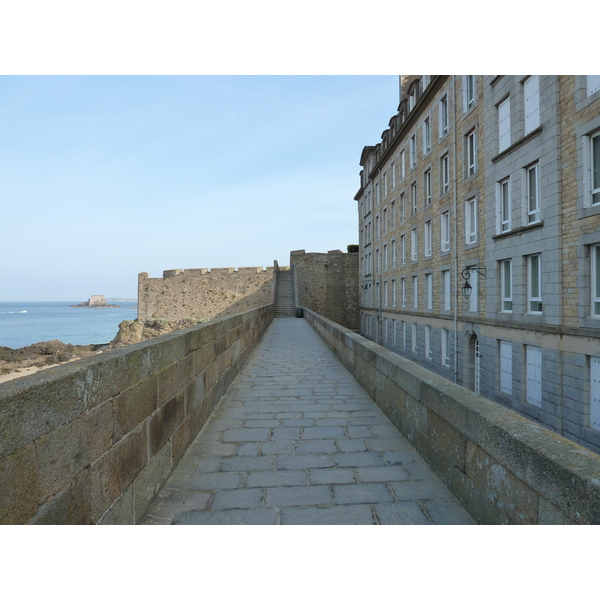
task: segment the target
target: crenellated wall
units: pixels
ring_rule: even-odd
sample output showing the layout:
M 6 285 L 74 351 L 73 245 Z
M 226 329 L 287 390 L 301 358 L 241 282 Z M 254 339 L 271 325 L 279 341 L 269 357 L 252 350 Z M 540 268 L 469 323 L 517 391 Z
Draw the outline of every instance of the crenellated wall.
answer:
M 60 366 L 0 385 L 0 524 L 133 524 L 138 522 L 237 374 L 273 318 L 273 304 L 252 310 L 86 359 Z
M 148 273 L 140 273 L 138 277 L 138 320 L 143 322 L 152 319 L 164 319 L 168 321 L 176 321 L 187 318 L 207 321 L 216 318 L 235 314 L 274 302 L 275 267 L 245 267 L 247 268 L 179 269 L 163 271 L 163 278 L 149 278 Z

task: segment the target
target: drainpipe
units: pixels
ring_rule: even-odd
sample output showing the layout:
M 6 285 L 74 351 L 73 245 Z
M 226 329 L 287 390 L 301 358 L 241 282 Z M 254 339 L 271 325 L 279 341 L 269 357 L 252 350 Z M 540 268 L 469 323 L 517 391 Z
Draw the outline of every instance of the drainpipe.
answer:
M 456 105 L 455 74 L 452 77 L 452 90 L 453 104 L 452 108 L 454 113 L 453 124 L 453 213 L 454 235 L 454 260 L 455 282 L 454 307 L 454 382 L 458 384 L 458 293 L 459 289 L 458 282 L 458 237 L 457 214 L 457 147 L 456 124 Z

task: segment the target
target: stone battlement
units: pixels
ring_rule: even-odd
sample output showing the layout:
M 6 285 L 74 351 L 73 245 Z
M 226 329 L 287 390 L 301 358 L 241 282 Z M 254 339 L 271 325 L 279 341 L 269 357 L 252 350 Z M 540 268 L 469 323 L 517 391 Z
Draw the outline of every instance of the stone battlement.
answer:
M 274 271 L 274 267 L 241 267 L 237 268 L 201 268 L 177 269 L 167 270 L 163 271 L 163 279 L 175 277 L 207 277 L 218 275 L 227 275 L 232 274 L 237 275 L 260 274 L 272 276 Z M 150 279 L 149 273 L 140 273 L 138 277 L 141 280 Z

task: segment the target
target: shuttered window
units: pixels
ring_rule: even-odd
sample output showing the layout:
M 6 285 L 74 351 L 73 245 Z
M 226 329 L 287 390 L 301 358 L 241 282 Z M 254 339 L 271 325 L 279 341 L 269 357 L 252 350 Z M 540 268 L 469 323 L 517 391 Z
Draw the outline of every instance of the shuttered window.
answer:
M 594 357 L 590 357 L 590 425 L 593 429 L 600 430 L 600 358 Z
M 512 343 L 507 341 L 500 341 L 500 390 L 505 393 L 512 395 Z
M 600 245 L 596 245 L 591 247 L 591 318 L 600 318 Z
M 539 407 L 542 407 L 542 355 L 541 348 L 532 346 L 527 346 L 526 357 L 527 369 L 526 378 L 527 376 L 526 392 L 527 402 Z
M 540 126 L 540 109 L 539 86 L 539 77 L 536 75 L 532 75 L 525 80 L 524 85 L 525 111 L 525 129 L 524 133 L 527 134 Z
M 587 75 L 587 94 L 588 96 L 600 90 L 600 75 Z
M 499 137 L 499 152 L 501 152 L 509 147 L 511 143 L 510 137 L 510 97 L 507 97 L 498 107 Z

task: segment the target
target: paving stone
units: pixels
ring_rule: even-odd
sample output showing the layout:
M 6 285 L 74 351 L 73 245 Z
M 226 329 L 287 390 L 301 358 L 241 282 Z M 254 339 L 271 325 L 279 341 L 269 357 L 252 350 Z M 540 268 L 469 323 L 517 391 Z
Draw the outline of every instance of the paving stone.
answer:
M 302 427 L 306 426 L 309 427 L 313 425 L 313 419 L 291 419 L 281 418 L 281 425 L 284 427 Z
M 347 426 L 346 429 L 349 439 L 357 439 L 372 438 L 373 434 L 370 430 L 368 426 Z
M 400 466 L 376 466 L 372 467 L 360 467 L 356 469 L 357 475 L 360 482 L 368 483 L 369 482 L 399 482 L 407 480 L 409 477 L 407 472 Z M 229 461 L 234 459 L 225 459 Z
M 375 512 L 380 524 L 385 525 L 427 525 L 431 524 L 418 502 L 396 502 L 392 504 L 378 504 L 374 506 Z
M 249 473 L 244 482 L 244 487 L 274 487 L 297 486 L 304 486 L 308 485 L 308 472 L 305 470 L 280 470 L 278 471 L 265 471 Z
M 302 412 L 278 412 L 275 416 L 279 419 L 300 419 L 304 418 Z
M 250 442 L 246 443 L 241 443 L 238 449 L 237 456 L 242 457 L 251 457 L 258 456 L 260 448 L 260 443 L 256 442 Z
M 207 442 L 201 441 L 203 442 L 194 442 L 188 450 L 188 453 L 203 456 L 221 456 L 225 457 L 230 456 L 234 456 L 237 452 L 238 448 L 237 444 L 229 443 Z
M 296 506 L 319 505 L 332 504 L 331 491 L 329 486 L 303 486 L 299 487 L 266 488 L 266 506 Z
M 303 440 L 312 439 L 329 439 L 327 438 L 338 439 L 338 438 L 345 439 L 345 432 L 343 427 L 313 427 L 309 428 L 305 428 L 303 434 Z
M 347 420 L 342 418 L 322 418 L 324 419 L 315 420 L 315 426 L 323 427 L 330 426 L 339 426 L 343 427 L 347 424 Z
M 334 484 L 339 484 L 356 483 L 356 478 L 353 469 L 335 468 L 332 469 L 315 469 L 309 471 L 309 475 L 310 485 L 316 485 L 323 484 L 327 485 Z
M 280 440 L 278 441 L 274 441 L 266 442 L 262 443 L 261 448 L 261 455 L 281 455 L 294 454 L 297 441 L 291 440 Z
M 367 446 L 363 440 L 335 440 L 341 452 L 362 452 L 367 451 Z
M 211 506 L 211 510 L 220 510 L 238 508 L 257 508 L 263 505 L 264 489 L 235 489 L 233 490 L 227 490 L 217 491 Z
M 276 511 L 271 508 L 258 508 L 256 509 L 238 509 L 219 511 L 193 512 L 183 513 L 177 516 L 173 521 L 173 525 L 273 525 L 278 523 L 279 517 Z
M 368 505 L 333 505 L 324 507 L 283 507 L 281 510 L 281 525 L 371 525 L 376 524 L 372 510 Z
M 353 467 L 376 466 L 385 466 L 386 464 L 380 454 L 372 452 L 342 452 L 335 455 L 334 454 L 336 467 Z
M 269 441 L 296 440 L 301 440 L 301 427 L 278 427 L 272 429 L 271 434 Z
M 222 440 L 225 442 L 267 441 L 270 431 L 268 428 L 259 428 L 255 429 L 235 429 L 224 431 Z
M 269 456 L 259 456 L 257 457 L 242 457 L 224 458 L 221 467 L 222 472 L 235 471 L 245 472 L 250 471 L 259 471 L 273 469 L 275 466 L 275 457 Z
M 305 455 L 301 455 L 281 456 L 277 458 L 277 469 L 304 469 L 321 468 L 334 467 L 335 463 L 332 455 L 307 454 Z
M 335 440 L 330 439 L 324 440 L 318 439 L 316 440 L 305 440 L 296 442 L 296 455 L 312 453 L 330 453 L 337 452 L 337 448 Z
M 452 498 L 447 500 L 428 500 L 421 503 L 424 509 L 434 524 L 465 525 L 476 525 L 475 521 L 456 499 Z
M 399 501 L 438 499 L 453 499 L 452 494 L 444 484 L 437 479 L 431 478 L 423 480 L 411 480 L 394 482 L 390 482 L 390 487 L 396 497 Z M 387 467 L 390 468 L 402 468 L 400 467 Z
M 188 489 L 205 490 L 217 490 L 232 489 L 240 487 L 242 480 L 241 474 L 236 472 L 231 472 L 229 473 L 215 473 L 195 475 L 191 480 L 188 486 Z
M 332 485 L 335 504 L 368 504 L 388 502 L 394 502 L 394 499 L 388 487 L 383 483 L 367 483 L 363 484 Z

